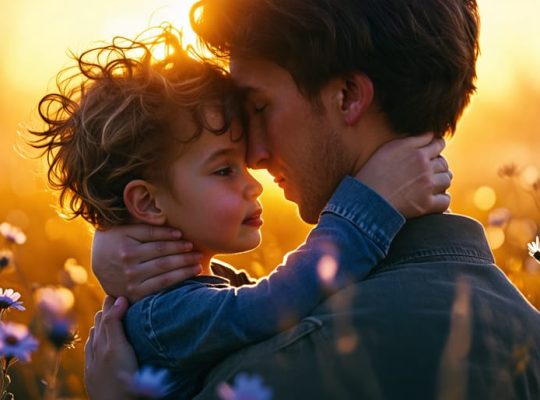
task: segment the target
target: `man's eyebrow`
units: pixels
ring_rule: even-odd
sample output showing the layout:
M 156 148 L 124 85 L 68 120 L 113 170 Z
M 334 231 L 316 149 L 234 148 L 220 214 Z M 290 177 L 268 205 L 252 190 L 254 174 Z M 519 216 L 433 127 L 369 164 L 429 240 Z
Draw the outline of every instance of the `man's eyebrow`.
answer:
M 256 87 L 250 86 L 239 86 L 238 88 L 244 97 L 246 97 L 250 95 L 256 94 L 262 91 L 261 90 L 261 89 Z

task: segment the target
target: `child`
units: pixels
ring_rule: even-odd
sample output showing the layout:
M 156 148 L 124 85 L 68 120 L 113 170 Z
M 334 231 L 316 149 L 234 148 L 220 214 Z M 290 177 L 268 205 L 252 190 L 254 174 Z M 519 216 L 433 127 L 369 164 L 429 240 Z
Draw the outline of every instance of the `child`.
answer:
M 248 173 L 245 162 L 245 145 L 240 96 L 223 70 L 207 62 L 191 59 L 177 35 L 168 27 L 151 39 L 123 40 L 116 38 L 111 45 L 89 50 L 77 58 L 77 72 L 59 83 L 59 92 L 45 96 L 40 103 L 38 112 L 47 125 L 43 131 L 34 131 L 34 146 L 43 150 L 49 161 L 48 177 L 52 187 L 60 190 L 60 203 L 71 211 L 72 216 L 81 216 L 99 229 L 137 222 L 180 228 L 201 255 L 202 274 L 137 302 L 130 308 L 125 321 L 127 333 L 141 363 L 172 370 L 171 398 L 191 398 L 199 390 L 205 375 L 219 360 L 237 349 L 273 336 L 305 316 L 321 301 L 349 283 L 363 279 L 385 255 L 392 239 L 405 221 L 404 217 L 378 195 L 353 178 L 347 178 L 337 189 L 305 243 L 286 258 L 286 262 L 267 277 L 252 285 L 246 275 L 211 260 L 216 254 L 246 251 L 255 248 L 260 242 L 261 208 L 258 199 L 263 187 Z M 156 49 L 164 50 L 164 59 L 155 59 L 151 53 Z M 419 171 L 409 171 L 412 177 Z M 398 211 L 404 207 L 394 204 Z

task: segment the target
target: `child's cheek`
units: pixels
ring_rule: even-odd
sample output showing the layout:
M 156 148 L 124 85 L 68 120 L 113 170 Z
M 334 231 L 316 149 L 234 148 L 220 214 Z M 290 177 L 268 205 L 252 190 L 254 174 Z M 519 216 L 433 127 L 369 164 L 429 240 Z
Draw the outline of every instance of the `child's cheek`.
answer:
M 216 223 L 218 229 L 224 233 L 229 232 L 229 233 L 236 232 L 243 221 L 248 216 L 244 215 L 246 211 L 240 202 L 235 197 L 223 197 L 214 211 L 215 225 Z

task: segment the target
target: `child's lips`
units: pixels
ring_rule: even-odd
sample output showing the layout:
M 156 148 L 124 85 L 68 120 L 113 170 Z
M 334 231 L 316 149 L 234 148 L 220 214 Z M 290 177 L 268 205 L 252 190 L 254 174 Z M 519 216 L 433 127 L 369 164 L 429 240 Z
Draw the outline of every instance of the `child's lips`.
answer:
M 262 211 L 263 210 L 257 210 L 257 211 L 243 221 L 242 224 L 252 226 L 257 228 L 263 225 L 263 221 L 261 217 Z

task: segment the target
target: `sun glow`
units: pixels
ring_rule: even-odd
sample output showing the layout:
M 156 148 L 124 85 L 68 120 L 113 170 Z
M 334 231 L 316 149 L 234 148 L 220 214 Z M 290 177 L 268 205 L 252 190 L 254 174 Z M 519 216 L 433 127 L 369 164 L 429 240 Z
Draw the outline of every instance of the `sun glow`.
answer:
M 100 0 L 85 3 L 62 0 L 53 2 L 49 0 L 30 0 L 23 2 L 11 2 L 2 6 L 2 30 L 7 30 L 9 39 L 1 42 L 0 49 L 5 56 L 1 67 L 2 77 L 8 77 L 8 84 L 25 91 L 33 91 L 37 88 L 42 88 L 53 79 L 59 69 L 69 63 L 68 50 L 78 53 L 101 42 L 108 42 L 115 36 L 134 37 L 148 27 L 159 25 L 165 21 L 169 22 L 182 31 L 185 44 L 196 44 L 195 35 L 189 24 L 189 9 L 195 0 L 169 1 L 120 0 L 112 2 Z

